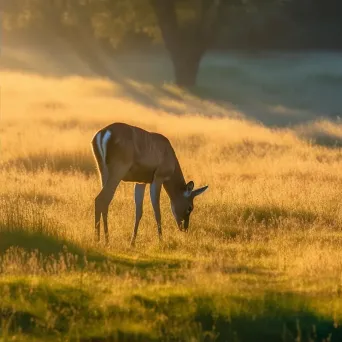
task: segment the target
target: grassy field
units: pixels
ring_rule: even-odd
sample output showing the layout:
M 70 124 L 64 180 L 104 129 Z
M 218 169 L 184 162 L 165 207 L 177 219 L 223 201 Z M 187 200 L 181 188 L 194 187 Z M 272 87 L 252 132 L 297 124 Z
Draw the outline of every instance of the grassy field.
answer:
M 209 58 L 201 71 L 199 88 L 193 93 L 186 93 L 167 83 L 158 86 L 143 79 L 105 80 L 88 75 L 77 76 L 57 75 L 58 66 L 42 65 L 53 61 L 43 58 L 34 66 L 54 70 L 49 74 L 28 68 L 26 73 L 19 72 L 21 55 L 17 55 L 16 66 L 1 71 L 0 250 L 0 341 L 263 341 L 267 342 L 342 341 L 342 231 L 341 185 L 342 152 L 339 146 L 342 140 L 342 126 L 337 119 L 340 100 L 337 96 L 342 77 L 328 70 L 329 57 L 325 64 L 307 56 L 301 63 L 308 67 L 300 74 L 282 60 L 280 72 L 273 59 L 268 62 L 270 71 L 264 76 L 258 59 L 245 59 L 233 68 Z M 164 243 L 160 245 L 149 199 L 145 198 L 144 212 L 135 249 L 128 247 L 134 222 L 133 183 L 121 184 L 111 205 L 109 218 L 110 246 L 95 243 L 93 223 L 93 203 L 100 186 L 89 143 L 98 128 L 115 121 L 122 121 L 166 134 L 174 145 L 187 180 L 193 179 L 196 186 L 209 185 L 209 190 L 196 200 L 189 234 L 178 232 L 172 217 L 167 196 L 162 192 L 162 212 Z M 315 113 L 308 98 L 303 96 L 319 85 L 318 80 L 313 86 L 311 74 L 325 79 L 318 94 L 336 94 L 330 103 L 326 96 Z M 292 89 L 290 85 L 303 87 L 303 92 L 291 93 L 298 101 L 281 101 L 282 89 Z M 236 70 L 254 76 L 254 88 Z M 220 99 L 200 100 L 198 96 L 221 95 Z M 296 126 L 286 126 L 290 116 L 296 122 Z M 125 67 L 135 64 L 127 59 L 121 61 Z M 264 87 L 256 93 L 258 78 Z M 204 82 L 206 77 L 211 77 L 218 82 Z M 317 96 L 312 96 L 312 103 L 319 103 Z M 236 64 L 238 59 L 232 57 L 229 63 Z M 305 74 L 308 83 L 299 78 Z M 320 113 L 328 118 L 318 119 Z

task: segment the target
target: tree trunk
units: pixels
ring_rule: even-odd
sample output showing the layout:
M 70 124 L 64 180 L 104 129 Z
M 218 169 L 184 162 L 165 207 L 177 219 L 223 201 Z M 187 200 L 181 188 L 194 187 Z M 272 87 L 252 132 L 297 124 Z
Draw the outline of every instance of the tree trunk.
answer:
M 185 30 L 179 26 L 176 13 L 176 0 L 149 0 L 155 12 L 163 38 L 166 47 L 170 54 L 174 68 L 176 84 L 182 87 L 190 87 L 195 85 L 201 59 L 212 40 L 215 30 L 215 26 L 220 0 L 199 0 L 200 5 L 200 12 L 197 19 L 193 24 L 193 28 L 189 27 Z
M 181 87 L 191 87 L 196 85 L 197 75 L 198 75 L 199 67 L 202 55 L 191 50 L 188 54 L 183 54 L 185 53 L 180 51 L 177 55 L 171 54 L 171 57 L 173 65 L 176 84 Z

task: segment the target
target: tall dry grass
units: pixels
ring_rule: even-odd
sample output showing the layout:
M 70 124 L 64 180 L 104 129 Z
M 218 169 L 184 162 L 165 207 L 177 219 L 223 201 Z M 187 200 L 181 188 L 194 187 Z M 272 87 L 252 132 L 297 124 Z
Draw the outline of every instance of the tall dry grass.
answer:
M 233 313 L 226 313 L 223 303 L 227 304 L 233 312 L 248 311 L 248 302 L 235 309 L 228 296 L 263 299 L 267 292 L 307 294 L 312 311 L 338 320 L 342 314 L 340 297 L 342 274 L 341 223 L 341 182 L 342 150 L 313 144 L 304 138 L 303 132 L 320 131 L 320 127 L 335 136 L 341 133 L 341 126 L 325 122 L 298 128 L 272 129 L 243 119 L 243 113 L 232 113 L 227 109 L 223 116 L 215 119 L 216 107 L 208 102 L 202 102 L 206 109 L 205 115 L 187 115 L 186 109 L 194 103 L 200 107 L 199 100 L 187 93 L 176 105 L 185 112 L 177 117 L 121 98 L 119 84 L 77 77 L 56 79 L 2 71 L 1 129 L 1 165 L 0 165 L 0 269 L 3 295 L 9 288 L 19 289 L 18 280 L 30 282 L 28 288 L 21 288 L 24 300 L 15 303 L 8 298 L 3 307 L 26 307 L 38 316 L 27 296 L 30 288 L 41 292 L 39 286 L 62 284 L 67 288 L 78 285 L 86 292 L 86 297 L 95 289 L 100 294 L 89 300 L 95 307 L 103 305 L 107 310 L 130 307 L 126 300 L 134 295 L 140 298 L 139 309 L 131 307 L 145 317 L 140 305 L 148 305 L 139 296 L 163 303 L 164 297 L 193 299 L 209 296 L 214 300 L 216 310 L 225 317 Z M 209 185 L 209 190 L 196 200 L 188 235 L 177 232 L 164 191 L 162 197 L 163 245 L 158 244 L 156 227 L 147 195 L 145 199 L 145 212 L 139 230 L 136 249 L 129 249 L 129 240 L 134 224 L 133 183 L 121 183 L 110 208 L 109 224 L 110 244 L 108 248 L 94 241 L 93 202 L 100 185 L 89 143 L 95 131 L 112 122 L 121 121 L 165 134 L 172 141 L 187 180 L 194 180 L 196 186 Z M 166 324 L 168 308 L 158 314 L 158 329 L 155 326 L 131 325 L 131 330 L 157 332 Z M 118 317 L 107 312 L 110 323 L 99 334 L 107 336 L 118 332 Z M 203 324 L 187 331 L 195 341 L 203 337 Z M 166 97 L 157 99 L 165 104 L 175 105 L 175 101 Z M 46 291 L 57 291 L 54 287 L 45 290 L 42 302 L 51 300 Z M 87 309 L 77 306 L 82 299 L 72 297 L 79 313 Z M 73 328 L 71 317 L 79 323 L 76 312 L 69 317 L 68 329 Z M 45 324 L 55 324 L 58 314 L 53 309 L 50 314 L 57 315 Z M 255 315 L 261 314 L 265 308 L 255 307 Z M 315 299 L 318 295 L 325 303 L 328 300 L 334 308 Z M 71 337 L 81 333 L 67 330 Z M 197 302 L 195 311 L 204 309 Z M 177 327 L 171 332 L 178 336 Z M 151 322 L 146 310 L 146 321 Z

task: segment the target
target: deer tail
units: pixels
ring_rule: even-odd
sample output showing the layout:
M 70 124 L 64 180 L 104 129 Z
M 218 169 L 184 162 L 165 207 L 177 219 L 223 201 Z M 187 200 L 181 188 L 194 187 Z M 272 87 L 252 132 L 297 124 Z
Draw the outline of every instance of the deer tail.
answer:
M 110 130 L 106 129 L 108 130 L 102 130 L 96 133 L 91 142 L 92 148 L 92 149 L 96 162 L 99 173 L 101 179 L 102 187 L 106 184 L 108 177 L 108 167 L 106 162 L 107 152 L 108 141 L 110 140 L 112 134 Z

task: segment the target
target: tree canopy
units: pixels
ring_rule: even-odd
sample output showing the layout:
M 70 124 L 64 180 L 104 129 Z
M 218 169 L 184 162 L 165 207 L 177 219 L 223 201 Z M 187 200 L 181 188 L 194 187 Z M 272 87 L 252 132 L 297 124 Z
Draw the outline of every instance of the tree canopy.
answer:
M 338 0 L 299 0 L 295 1 L 285 0 L 11 0 L 2 5 L 3 28 L 8 31 L 51 33 L 63 35 L 66 39 L 76 32 L 81 31 L 109 45 L 113 49 L 120 49 L 125 42 L 132 40 L 137 43 L 142 40 L 150 44 L 163 42 L 169 53 L 174 66 L 176 82 L 181 85 L 194 85 L 201 58 L 207 49 L 213 47 L 227 48 L 232 47 L 270 48 L 309 46 L 318 47 L 328 45 L 341 47 L 340 36 L 342 29 L 340 18 L 342 11 L 342 3 Z

